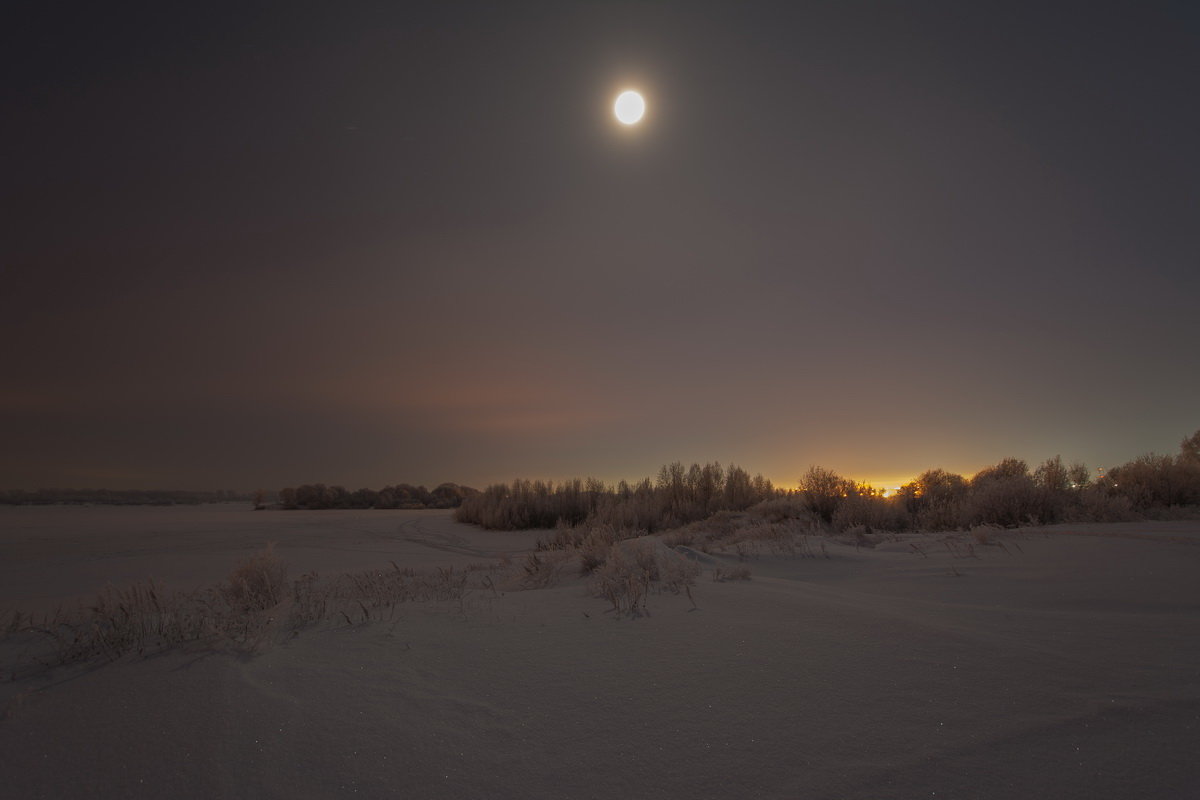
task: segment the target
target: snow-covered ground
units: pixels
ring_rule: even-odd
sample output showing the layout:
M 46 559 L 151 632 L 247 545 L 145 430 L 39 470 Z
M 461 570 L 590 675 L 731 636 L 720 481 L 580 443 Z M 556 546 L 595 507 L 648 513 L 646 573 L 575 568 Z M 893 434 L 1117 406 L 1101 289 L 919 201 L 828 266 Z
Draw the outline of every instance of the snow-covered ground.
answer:
M 0 611 L 16 607 L 26 611 L 45 611 L 89 597 L 109 583 L 119 586 L 152 578 L 173 588 L 186 590 L 218 582 L 227 576 L 236 563 L 273 541 L 293 576 L 315 571 L 322 574 L 387 567 L 390 560 L 411 567 L 467 565 L 527 551 L 544 532 L 490 532 L 454 522 L 449 511 L 373 510 L 253 511 L 246 502 L 187 506 L 0 506 Z
M 663 592 L 649 597 L 647 616 L 616 618 L 572 571 L 544 590 L 473 593 L 461 601 L 401 605 L 385 622 L 317 625 L 252 657 L 190 650 L 0 683 L 0 793 L 7 797 L 150 797 L 689 798 L 1200 798 L 1200 580 L 1199 522 L 1075 526 L 1000 532 L 946 546 L 939 536 L 903 537 L 870 549 L 829 541 L 823 559 L 763 553 L 749 559 L 750 581 L 713 582 L 711 568 L 737 566 L 734 554 L 707 554 L 692 598 Z M 105 524 L 3 526 L 3 606 L 23 597 L 46 599 L 150 565 L 181 582 L 220 579 L 237 558 L 273 538 L 296 571 L 379 565 L 378 561 L 467 564 L 532 544 L 531 534 L 494 534 L 456 526 L 444 512 L 319 512 L 307 515 L 192 510 L 150 536 L 120 521 L 134 511 L 88 509 Z M 190 522 L 211 512 L 211 526 Z

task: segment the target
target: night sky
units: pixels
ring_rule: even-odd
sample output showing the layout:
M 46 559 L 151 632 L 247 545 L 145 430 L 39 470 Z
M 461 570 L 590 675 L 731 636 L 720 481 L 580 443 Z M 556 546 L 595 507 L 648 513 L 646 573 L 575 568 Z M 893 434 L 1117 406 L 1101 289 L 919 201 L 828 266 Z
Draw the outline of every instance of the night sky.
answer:
M 968 474 L 1011 454 L 1034 463 L 1053 455 L 1108 467 L 1149 451 L 1170 453 L 1200 425 L 1200 10 L 1198 3 L 466 3 L 106 4 L 19 1 L 4 17 L 3 235 L 0 239 L 0 487 L 275 488 L 309 481 L 361 486 L 588 476 L 640 479 L 671 460 L 734 463 L 790 486 L 813 463 L 883 485 L 936 466 Z M 612 119 L 612 101 L 622 88 L 641 89 L 649 107 L 642 124 L 626 128 Z

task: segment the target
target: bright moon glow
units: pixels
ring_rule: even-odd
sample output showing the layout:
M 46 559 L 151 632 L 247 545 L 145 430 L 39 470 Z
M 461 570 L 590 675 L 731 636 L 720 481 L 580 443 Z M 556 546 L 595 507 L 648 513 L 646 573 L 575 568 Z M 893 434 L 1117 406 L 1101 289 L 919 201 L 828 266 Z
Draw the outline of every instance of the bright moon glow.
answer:
M 642 96 L 636 91 L 628 90 L 620 94 L 617 98 L 614 105 L 614 112 L 618 120 L 625 125 L 631 125 L 636 123 L 643 117 L 645 110 L 645 102 Z

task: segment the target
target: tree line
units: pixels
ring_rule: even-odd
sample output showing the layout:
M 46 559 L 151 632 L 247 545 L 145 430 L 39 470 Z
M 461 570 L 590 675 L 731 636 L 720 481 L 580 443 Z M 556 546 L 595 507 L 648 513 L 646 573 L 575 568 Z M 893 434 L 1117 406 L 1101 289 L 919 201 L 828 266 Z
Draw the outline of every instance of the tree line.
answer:
M 779 495 L 772 483 L 760 475 L 753 476 L 738 466 L 723 468 L 719 463 L 693 464 L 687 468 L 677 461 L 661 468 L 655 480 L 648 478 L 634 484 L 623 481 L 611 486 L 595 478 L 560 482 L 516 480 L 509 484 L 495 484 L 464 500 L 454 515 L 457 520 L 496 530 L 548 528 L 560 525 L 576 526 L 584 523 L 607 524 L 626 529 L 638 529 L 650 532 L 669 529 L 706 518 L 720 511 L 740 511 Z
M 320 482 L 281 489 L 278 494 L 279 504 L 282 508 L 290 510 L 299 509 L 444 509 L 457 508 L 466 498 L 478 493 L 475 489 L 452 483 L 443 483 L 431 490 L 423 486 L 400 484 L 376 490 L 366 488 L 350 491 L 341 486 L 327 486 Z M 262 504 L 256 500 L 256 505 Z
M 719 463 L 663 466 L 655 480 L 609 485 L 593 478 L 560 482 L 517 480 L 509 484 L 496 484 L 464 498 L 455 515 L 456 520 L 498 530 L 606 525 L 625 531 L 659 532 L 702 520 L 716 513 L 744 511 L 754 506 L 779 518 L 805 516 L 832 530 L 951 530 L 981 525 L 1014 526 L 1063 522 L 1116 521 L 1173 513 L 1174 509 L 1200 505 L 1200 434 L 1200 430 L 1182 441 L 1177 455 L 1145 455 L 1095 476 L 1083 463 L 1065 464 L 1058 455 L 1032 468 L 1024 460 L 1009 457 L 969 477 L 931 468 L 892 493 L 848 479 L 820 466 L 811 467 L 794 490 L 777 489 L 766 479 L 735 466 L 724 469 Z
M 1095 476 L 1083 463 L 1064 464 L 1058 455 L 1031 469 L 1024 460 L 1008 457 L 968 478 L 940 469 L 928 470 L 889 496 L 871 487 L 855 483 L 815 466 L 803 478 L 797 493 L 806 510 L 834 529 L 843 530 L 859 526 L 882 530 L 950 530 L 982 525 L 1012 526 L 1069 522 L 1104 522 L 1159 516 L 1181 508 L 1200 505 L 1200 430 L 1183 441 L 1176 456 L 1147 454 Z

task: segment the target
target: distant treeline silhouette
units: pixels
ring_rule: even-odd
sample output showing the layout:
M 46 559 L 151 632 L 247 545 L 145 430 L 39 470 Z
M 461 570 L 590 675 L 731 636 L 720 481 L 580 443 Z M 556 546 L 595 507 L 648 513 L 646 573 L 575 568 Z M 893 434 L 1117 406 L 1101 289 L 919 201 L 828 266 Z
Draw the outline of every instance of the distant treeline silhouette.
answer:
M 432 509 L 457 508 L 465 498 L 478 493 L 475 489 L 452 483 L 443 483 L 431 490 L 423 486 L 413 486 L 406 484 L 385 487 L 378 491 L 366 488 L 352 491 L 340 486 L 329 486 L 317 483 L 281 489 L 278 494 L 280 506 L 285 509 Z M 261 500 L 256 500 L 256 504 L 261 504 Z
M 646 479 L 632 485 L 624 481 L 613 487 L 593 478 L 555 483 L 544 481 L 515 480 L 511 485 L 497 484 L 465 499 L 454 516 L 458 521 L 476 524 L 488 529 L 505 530 L 554 527 L 561 524 L 572 526 L 588 523 L 604 524 L 653 532 L 668 529 L 706 518 L 720 511 L 739 511 L 780 494 L 770 481 L 759 475 L 752 477 L 737 465 L 725 469 L 719 463 L 693 464 L 688 468 L 676 462 L 661 468 L 656 480 Z
M 454 516 L 457 520 L 499 530 L 609 525 L 624 531 L 654 533 L 702 520 L 716 513 L 742 511 L 754 507 L 775 518 L 805 517 L 834 530 L 952 530 L 981 525 L 1013 526 L 1064 522 L 1117 521 L 1176 514 L 1186 507 L 1200 505 L 1200 435 L 1200 430 L 1183 441 L 1177 456 L 1148 454 L 1094 477 L 1084 464 L 1065 465 L 1057 455 L 1031 470 L 1025 461 L 1009 457 L 968 477 L 933 468 L 892 492 L 850 480 L 822 467 L 811 467 L 794 490 L 778 490 L 767 480 L 736 467 L 674 463 L 661 468 L 656 480 L 612 486 L 594 479 L 552 482 L 520 480 L 491 486 L 464 499 Z
M 232 490 L 212 491 L 159 490 L 60 489 L 39 489 L 0 491 L 0 503 L 14 505 L 87 504 L 122 505 L 194 505 L 204 503 L 246 501 L 251 499 L 251 494 Z

